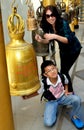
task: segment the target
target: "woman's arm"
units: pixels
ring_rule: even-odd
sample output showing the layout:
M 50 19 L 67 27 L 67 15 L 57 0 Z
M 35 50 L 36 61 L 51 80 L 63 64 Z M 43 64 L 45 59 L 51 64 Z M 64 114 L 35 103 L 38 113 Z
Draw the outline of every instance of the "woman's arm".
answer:
M 54 39 L 58 41 L 58 42 L 62 42 L 62 43 L 66 44 L 70 43 L 71 45 L 73 38 L 73 36 L 76 34 L 72 32 L 68 23 L 68 21 L 67 23 L 64 19 L 63 21 L 63 25 L 62 28 L 59 29 L 59 35 L 57 34 L 49 34 L 51 33 L 47 34 L 49 33 L 44 34 L 44 38 L 50 40 L 54 40 Z
M 44 38 L 50 40 L 54 40 L 52 39 L 59 41 L 63 43 L 68 44 L 68 40 L 67 37 L 64 37 L 57 34 L 50 34 L 46 33 L 45 35 L 44 33 Z
M 66 44 L 68 44 L 68 39 L 65 37 L 55 34 L 49 34 L 51 33 L 48 34 L 47 32 L 45 35 L 44 33 L 44 37 L 43 39 L 40 35 L 36 34 L 35 39 L 40 43 L 48 44 L 50 40 L 56 40 Z

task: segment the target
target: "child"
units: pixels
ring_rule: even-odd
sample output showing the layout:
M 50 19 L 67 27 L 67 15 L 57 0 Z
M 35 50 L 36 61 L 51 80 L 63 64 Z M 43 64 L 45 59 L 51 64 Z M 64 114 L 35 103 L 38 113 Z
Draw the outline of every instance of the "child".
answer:
M 65 75 L 63 75 L 59 74 L 56 66 L 52 61 L 48 60 L 47 60 L 43 62 L 41 66 L 42 76 L 42 85 L 41 89 L 37 92 L 41 93 L 39 92 L 43 91 L 43 93 L 41 99 L 42 101 L 42 98 L 46 99 L 46 102 L 44 114 L 44 124 L 47 126 L 53 126 L 55 123 L 57 119 L 57 113 L 59 104 L 60 105 L 71 105 L 72 107 L 72 111 L 71 109 L 70 116 L 71 120 L 77 128 L 82 128 L 84 127 L 84 123 L 79 119 L 78 114 L 79 110 L 81 106 L 81 100 L 79 96 L 75 95 L 74 95 L 70 92 L 68 92 L 68 80 Z

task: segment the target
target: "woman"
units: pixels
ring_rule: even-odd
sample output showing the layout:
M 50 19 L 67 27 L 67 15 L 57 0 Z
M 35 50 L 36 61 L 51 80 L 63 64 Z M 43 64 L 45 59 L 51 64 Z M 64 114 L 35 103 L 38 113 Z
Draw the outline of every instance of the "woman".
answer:
M 76 36 L 75 37 L 75 33 L 70 30 L 69 23 L 63 19 L 61 17 L 59 13 L 58 12 L 57 8 L 54 6 L 47 6 L 44 10 L 42 18 L 40 25 L 43 30 L 45 34 L 44 33 L 44 38 L 43 38 L 39 35 L 37 34 L 35 37 L 35 39 L 39 42 L 46 44 L 48 44 L 52 41 L 56 40 L 58 42 L 59 46 L 60 54 L 61 68 L 60 72 L 66 75 L 69 81 L 69 92 L 73 92 L 73 90 L 71 80 L 69 73 L 69 71 L 72 66 L 76 60 L 80 53 L 81 49 L 82 48 L 80 43 Z

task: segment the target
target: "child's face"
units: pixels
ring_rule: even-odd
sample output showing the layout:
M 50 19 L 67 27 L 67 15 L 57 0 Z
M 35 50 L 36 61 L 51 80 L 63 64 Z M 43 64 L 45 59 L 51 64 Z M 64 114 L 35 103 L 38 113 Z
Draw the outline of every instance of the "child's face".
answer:
M 45 67 L 45 71 L 44 76 L 48 77 L 49 78 L 56 78 L 58 74 L 57 67 L 53 65 L 48 65 L 50 66 Z

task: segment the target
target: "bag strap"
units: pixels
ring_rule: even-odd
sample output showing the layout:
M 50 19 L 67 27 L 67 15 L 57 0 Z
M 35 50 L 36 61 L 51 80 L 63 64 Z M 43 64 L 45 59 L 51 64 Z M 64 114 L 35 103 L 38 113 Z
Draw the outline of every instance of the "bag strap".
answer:
M 65 79 L 64 74 L 58 73 L 61 79 L 63 86 L 65 85 Z

